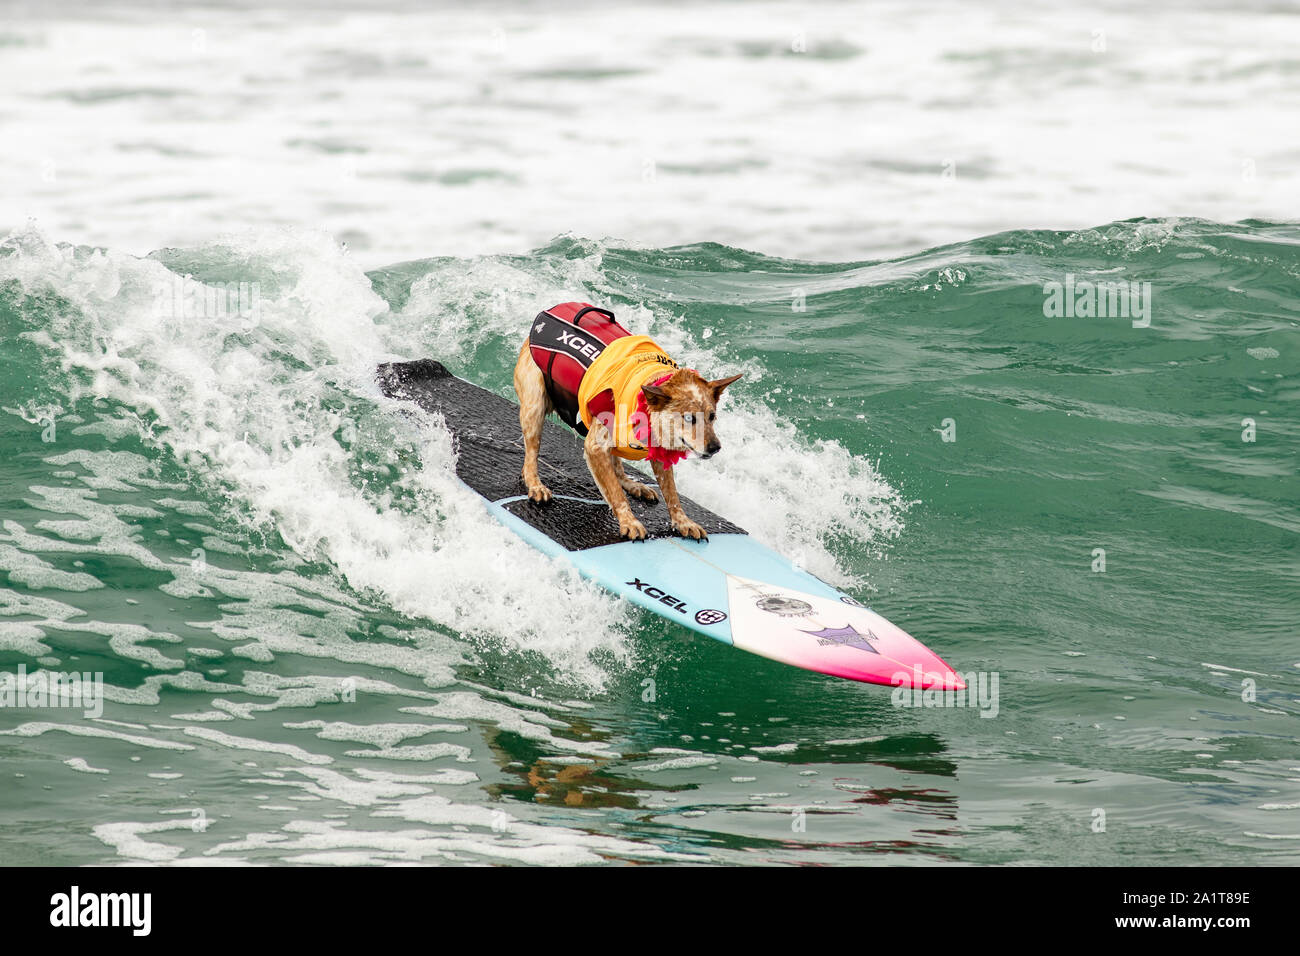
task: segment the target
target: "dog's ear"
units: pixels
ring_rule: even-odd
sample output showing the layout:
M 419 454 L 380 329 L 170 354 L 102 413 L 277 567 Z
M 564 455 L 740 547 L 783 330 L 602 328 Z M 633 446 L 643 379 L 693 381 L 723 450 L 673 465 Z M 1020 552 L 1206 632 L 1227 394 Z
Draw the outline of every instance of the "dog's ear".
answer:
M 647 406 L 650 410 L 657 410 L 667 405 L 671 399 L 671 396 L 663 387 L 647 384 L 642 386 L 642 393 L 644 394 Z
M 719 399 L 723 391 L 730 385 L 742 377 L 744 373 L 741 373 L 722 379 L 711 381 L 707 383 L 712 392 L 715 402 Z

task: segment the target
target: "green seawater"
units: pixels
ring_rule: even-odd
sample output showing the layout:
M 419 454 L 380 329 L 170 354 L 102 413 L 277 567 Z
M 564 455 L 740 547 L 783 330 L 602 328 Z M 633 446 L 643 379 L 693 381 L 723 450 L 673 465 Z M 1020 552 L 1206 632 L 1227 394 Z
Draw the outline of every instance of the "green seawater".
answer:
M 102 673 L 102 715 L 70 707 L 0 707 L 0 863 L 551 863 L 1271 865 L 1300 862 L 1300 228 L 1258 221 L 1134 220 L 1077 232 L 1012 231 L 889 261 L 810 264 L 713 244 L 654 249 L 563 237 L 528 255 L 429 259 L 362 273 L 327 237 L 281 232 L 134 257 L 18 231 L 0 245 L 0 673 Z M 523 329 L 538 309 L 569 298 L 604 304 L 704 372 L 746 371 L 720 413 L 721 456 L 683 466 L 682 490 L 854 593 L 965 672 L 996 679 L 996 707 L 904 706 L 890 690 L 818 676 L 736 651 L 623 605 L 510 537 L 451 476 L 454 448 L 439 427 L 381 398 L 369 374 L 377 361 L 428 356 L 504 396 Z M 1147 318 L 1045 315 L 1046 284 L 1150 283 Z M 174 303 L 239 281 L 257 284 L 257 310 L 246 315 Z

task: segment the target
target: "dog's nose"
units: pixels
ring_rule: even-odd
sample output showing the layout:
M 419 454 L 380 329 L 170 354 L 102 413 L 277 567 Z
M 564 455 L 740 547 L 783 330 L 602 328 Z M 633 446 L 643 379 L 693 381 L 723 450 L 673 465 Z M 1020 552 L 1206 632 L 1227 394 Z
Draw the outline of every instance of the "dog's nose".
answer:
M 721 443 L 715 440 L 710 442 L 706 445 L 706 457 L 711 457 L 721 449 Z

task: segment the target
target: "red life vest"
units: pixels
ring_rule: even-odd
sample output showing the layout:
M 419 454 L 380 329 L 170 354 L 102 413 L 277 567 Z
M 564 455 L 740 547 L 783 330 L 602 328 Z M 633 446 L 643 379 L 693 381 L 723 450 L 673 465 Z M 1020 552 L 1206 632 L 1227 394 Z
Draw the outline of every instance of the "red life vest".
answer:
M 580 302 L 567 302 L 548 308 L 537 315 L 529 333 L 529 345 L 531 356 L 544 375 L 548 395 L 559 417 L 584 437 L 588 430 L 579 411 L 578 396 L 582 380 L 587 370 L 609 343 L 631 334 L 616 322 L 613 312 Z

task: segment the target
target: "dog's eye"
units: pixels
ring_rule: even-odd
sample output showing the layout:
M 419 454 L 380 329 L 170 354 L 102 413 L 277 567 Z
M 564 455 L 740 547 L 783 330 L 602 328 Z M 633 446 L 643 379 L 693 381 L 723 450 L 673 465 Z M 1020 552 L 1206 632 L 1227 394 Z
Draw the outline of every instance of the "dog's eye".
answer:
M 693 425 L 695 422 L 695 415 L 692 413 L 684 413 L 683 416 L 683 420 L 685 424 L 689 425 Z
M 712 411 L 709 415 L 709 421 L 711 422 L 716 420 L 716 413 Z

